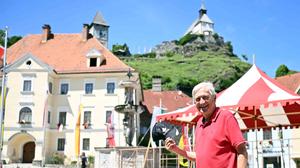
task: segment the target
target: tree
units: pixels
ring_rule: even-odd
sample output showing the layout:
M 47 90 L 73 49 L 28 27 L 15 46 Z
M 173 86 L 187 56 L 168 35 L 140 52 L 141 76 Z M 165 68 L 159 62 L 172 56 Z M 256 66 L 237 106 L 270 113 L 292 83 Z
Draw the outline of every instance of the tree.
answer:
M 11 46 L 21 39 L 23 38 L 20 36 L 10 36 L 12 37 L 8 37 L 7 42 L 7 47 L 10 47 Z M 4 47 L 5 39 L 5 31 L 0 29 L 0 45 Z
M 284 76 L 285 75 L 289 74 L 290 70 L 289 69 L 286 65 L 283 64 L 279 66 L 276 71 L 276 77 Z
M 112 46 L 112 50 L 113 54 L 114 54 L 120 57 L 120 56 L 125 57 L 123 56 L 127 57 L 125 56 L 131 56 L 131 54 L 129 50 L 129 48 L 125 42 L 123 45 L 115 44 Z
M 243 54 L 241 55 L 244 60 L 247 61 L 248 61 L 248 58 L 246 54 Z
M 230 41 L 229 41 L 225 43 L 226 47 L 230 53 L 233 53 L 233 47 Z

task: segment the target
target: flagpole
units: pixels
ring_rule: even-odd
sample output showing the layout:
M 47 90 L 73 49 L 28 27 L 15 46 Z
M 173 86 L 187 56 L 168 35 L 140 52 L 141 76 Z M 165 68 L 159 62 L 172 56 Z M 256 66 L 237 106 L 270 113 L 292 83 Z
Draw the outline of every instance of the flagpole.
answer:
M 4 121 L 3 122 L 4 117 L 4 107 L 5 109 L 4 102 L 5 102 L 4 100 L 5 92 L 4 94 L 5 88 L 5 80 L 6 74 L 5 70 L 6 64 L 7 46 L 8 31 L 8 27 L 6 25 L 5 30 L 5 38 L 4 49 L 3 62 L 2 75 L 2 79 L 1 98 L 0 121 L 0 132 L 1 130 L 0 137 L 0 165 L 2 168 L 2 152 L 3 144 L 2 139 L 3 141 L 4 125 L 3 127 Z
M 46 130 L 46 125 L 48 122 L 48 97 L 49 97 L 48 92 L 50 91 L 47 91 L 46 94 L 46 98 L 44 106 L 43 123 L 43 139 L 42 154 L 42 167 L 44 167 L 46 162 L 46 140 L 47 134 L 46 135 L 47 128 Z

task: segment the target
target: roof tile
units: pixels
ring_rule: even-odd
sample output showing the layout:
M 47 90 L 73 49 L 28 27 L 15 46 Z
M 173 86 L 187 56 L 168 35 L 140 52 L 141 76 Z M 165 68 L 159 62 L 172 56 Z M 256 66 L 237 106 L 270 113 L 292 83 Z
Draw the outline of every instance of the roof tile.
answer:
M 33 35 L 28 35 L 23 38 L 16 43 L 8 49 L 7 56 L 7 63 L 10 64 L 23 56 L 28 53 L 31 53 L 32 55 L 37 57 L 53 68 L 58 73 L 99 72 L 104 72 L 127 71 L 130 67 L 121 61 L 106 48 L 95 38 L 91 38 L 84 42 L 80 33 L 78 34 L 55 34 L 53 38 L 44 43 L 41 42 L 42 36 L 41 34 Z M 86 55 L 91 49 L 95 49 L 102 53 L 106 60 L 106 64 L 99 67 L 87 67 L 87 60 Z
M 300 72 L 298 73 L 292 74 L 279 77 L 275 78 L 279 83 L 283 85 L 290 90 L 294 92 L 297 92 L 300 88 Z
M 161 100 L 162 108 L 164 108 L 169 112 L 185 107 L 191 104 L 192 104 L 192 99 L 185 94 L 180 91 L 165 91 L 157 92 L 150 90 L 144 90 L 144 103 L 142 104 L 146 105 L 150 113 L 152 114 L 153 110 L 154 105 L 155 106 L 159 107 L 160 106 L 160 102 Z

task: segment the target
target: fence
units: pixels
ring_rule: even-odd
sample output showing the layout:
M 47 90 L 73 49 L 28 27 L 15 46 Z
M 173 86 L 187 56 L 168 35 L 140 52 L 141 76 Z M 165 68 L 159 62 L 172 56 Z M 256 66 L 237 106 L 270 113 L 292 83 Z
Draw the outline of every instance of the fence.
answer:
M 96 148 L 95 167 L 108 168 L 180 168 L 182 167 L 195 168 L 195 164 L 192 162 L 186 162 L 183 164 L 184 160 L 176 155 L 167 151 L 164 147 L 152 148 L 147 149 L 146 147 L 132 147 L 128 148 Z M 248 141 L 247 147 L 249 160 L 248 158 L 248 162 L 249 168 L 261 168 L 265 167 L 280 168 L 296 168 L 300 166 L 300 161 L 297 159 L 300 158 L 300 139 L 284 139 L 282 140 L 278 139 L 276 140 L 250 141 Z

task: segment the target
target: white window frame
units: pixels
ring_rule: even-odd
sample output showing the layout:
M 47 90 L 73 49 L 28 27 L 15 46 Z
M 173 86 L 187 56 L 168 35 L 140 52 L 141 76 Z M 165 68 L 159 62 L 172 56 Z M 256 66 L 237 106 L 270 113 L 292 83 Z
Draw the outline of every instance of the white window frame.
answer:
M 83 107 L 83 109 L 81 115 L 81 123 L 84 124 L 84 114 L 86 111 L 90 111 L 91 113 L 91 122 L 88 124 L 90 124 L 89 128 L 90 127 L 92 126 L 94 122 L 93 121 L 93 114 L 95 110 L 95 107 L 93 106 L 89 106 L 87 107 Z
M 91 79 L 87 78 L 89 79 L 84 79 L 83 90 L 84 90 L 84 94 L 86 95 L 93 95 L 95 91 L 95 81 L 97 80 L 93 79 Z M 92 93 L 89 93 L 87 94 L 85 88 L 86 90 L 86 84 L 89 84 L 87 83 L 92 83 L 93 84 L 93 88 Z
M 115 115 L 114 107 L 108 106 L 107 105 L 104 109 L 105 113 L 105 116 L 102 118 L 104 118 L 103 123 L 106 124 L 106 119 L 107 111 L 111 111 L 112 113 L 111 114 L 112 120 L 112 124 L 115 124 L 115 121 L 117 121 L 119 116 L 117 115 Z M 116 117 L 118 118 L 115 118 Z
M 53 117 L 53 111 L 51 106 L 48 106 L 47 111 L 47 118 L 46 122 L 45 120 L 46 124 L 51 125 L 52 121 L 54 121 L 52 115 Z M 48 114 L 50 111 L 50 120 Z M 48 122 L 49 121 L 51 122 Z
M 22 119 L 21 121 L 22 117 L 21 119 L 21 112 L 23 108 L 27 108 L 30 109 L 30 113 L 31 111 L 30 116 L 30 121 L 23 120 L 26 122 L 23 124 L 31 124 L 33 120 L 33 112 L 32 107 L 24 106 L 20 108 L 19 113 L 19 120 L 18 118 L 19 121 L 17 122 L 21 123 Z
M 273 134 L 271 129 L 269 130 L 263 130 L 263 140 L 268 140 L 272 139 Z
M 69 95 L 70 91 L 70 81 L 68 80 L 61 80 L 59 84 L 59 95 Z M 61 88 L 62 90 L 61 85 L 63 84 L 68 84 L 68 90 L 67 94 L 61 94 Z
M 82 150 L 85 151 L 89 151 L 91 147 L 91 139 L 89 138 L 83 138 L 82 141 Z M 88 149 L 84 149 L 84 140 L 87 139 L 89 143 L 88 145 Z
M 56 124 L 60 123 L 59 122 L 59 116 L 60 112 L 66 112 L 66 126 L 68 126 L 68 114 L 70 110 L 69 107 L 63 106 L 62 107 L 58 107 L 56 119 Z
M 25 92 L 32 92 L 33 88 L 32 90 L 32 82 L 33 84 L 32 79 L 23 79 L 23 84 L 22 91 Z M 29 90 L 25 90 L 25 82 L 29 82 L 27 83 L 31 85 L 30 86 Z
M 48 84 L 48 90 L 49 94 L 53 94 L 54 89 L 53 91 L 54 88 L 54 85 L 52 81 L 49 81 Z M 51 84 L 51 90 L 50 87 L 50 82 Z
M 64 152 L 66 148 L 66 138 L 62 137 L 58 137 L 56 141 L 56 151 L 60 152 Z M 65 149 L 61 150 L 58 150 L 58 140 L 60 139 L 64 139 L 64 147 L 63 148 Z
M 22 85 L 21 92 L 24 93 L 33 93 L 34 87 L 34 81 L 33 83 L 34 79 L 33 81 L 34 77 L 32 76 L 23 76 Z M 31 85 L 31 86 L 29 91 L 25 91 L 24 88 L 25 81 L 30 81 Z
M 106 79 L 105 86 L 105 94 L 110 95 L 115 95 L 116 94 L 117 86 L 117 82 L 116 81 L 118 80 L 114 79 Z M 107 83 L 108 84 L 109 83 L 114 83 L 115 86 L 114 91 L 113 93 L 108 93 Z

